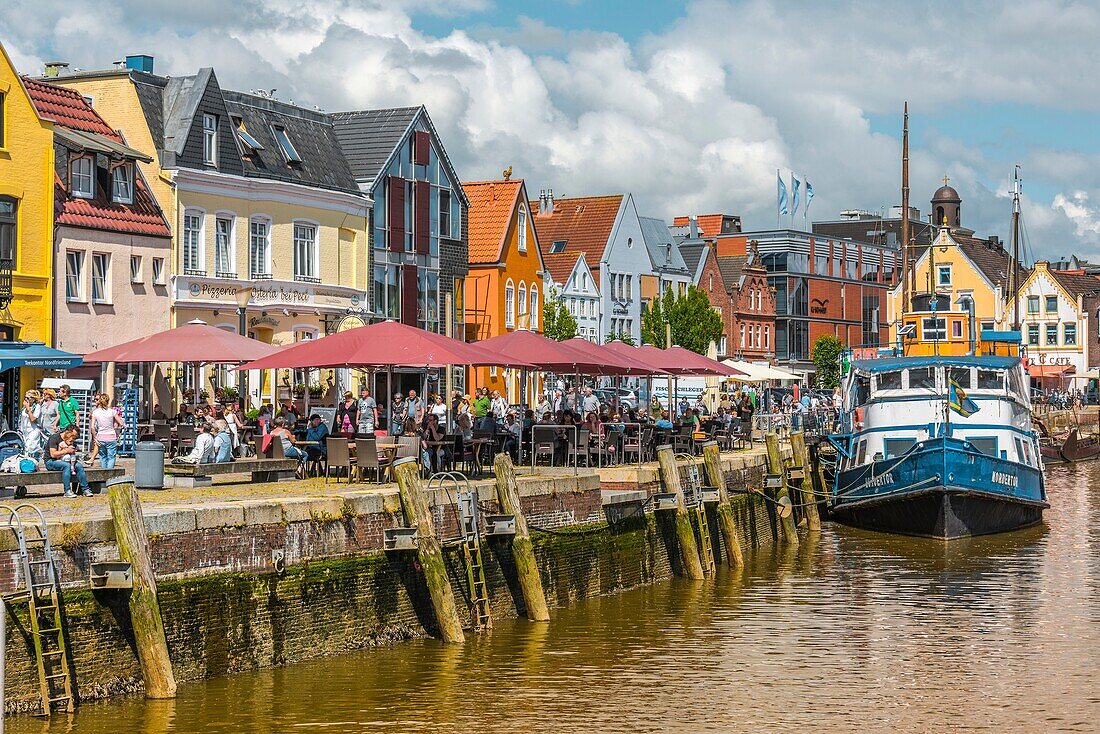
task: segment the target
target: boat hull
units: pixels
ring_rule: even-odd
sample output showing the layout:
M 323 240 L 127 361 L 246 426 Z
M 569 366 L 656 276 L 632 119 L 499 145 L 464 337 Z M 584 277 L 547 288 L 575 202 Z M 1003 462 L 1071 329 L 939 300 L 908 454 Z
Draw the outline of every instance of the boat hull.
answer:
M 964 441 L 948 437 L 930 439 L 917 444 L 907 455 L 839 472 L 831 506 L 832 515 L 839 521 L 869 530 L 950 540 L 1015 530 L 1039 523 L 1047 505 L 1041 469 L 983 454 Z

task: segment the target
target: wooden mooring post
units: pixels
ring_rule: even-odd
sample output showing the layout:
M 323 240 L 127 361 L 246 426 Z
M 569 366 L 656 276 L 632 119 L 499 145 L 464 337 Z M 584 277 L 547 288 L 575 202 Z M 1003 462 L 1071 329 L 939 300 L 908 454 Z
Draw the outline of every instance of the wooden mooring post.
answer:
M 129 599 L 129 610 L 145 689 L 146 697 L 157 699 L 175 698 L 176 685 L 157 596 L 156 580 L 152 565 L 139 497 L 132 478 L 125 477 L 108 482 L 108 498 L 121 560 L 131 563 L 133 584 Z
M 819 511 L 813 485 L 812 470 L 810 463 L 808 450 L 803 432 L 792 432 L 790 439 L 794 460 L 794 465 L 801 468 L 803 475 L 799 488 L 800 501 L 801 509 L 807 520 L 807 528 L 811 531 L 821 531 Z
M 770 474 L 782 476 L 782 485 L 776 492 L 774 499 L 778 501 L 784 498 L 790 501 L 786 481 L 786 477 L 780 451 L 778 435 L 773 431 L 769 431 L 765 436 L 768 459 L 768 470 Z M 781 539 L 790 544 L 798 545 L 798 539 L 793 510 L 784 518 L 777 510 Z
M 744 564 L 743 554 L 736 530 L 736 524 L 732 508 L 729 503 L 729 496 L 722 469 L 720 451 L 716 442 L 710 441 L 703 444 L 702 448 L 705 467 L 710 484 L 717 487 L 719 495 L 719 500 L 716 510 L 719 529 L 725 546 L 728 565 L 733 568 L 741 568 Z
M 510 456 L 506 453 L 499 453 L 494 461 L 494 470 L 498 500 L 502 513 L 514 515 L 515 521 L 515 534 L 511 540 L 512 554 L 516 569 L 527 617 L 530 621 L 547 622 L 550 618 L 549 611 L 529 532 L 520 502 L 518 486 L 513 465 Z
M 682 575 L 687 578 L 701 581 L 705 576 L 699 552 L 691 522 L 685 506 L 682 485 L 674 453 L 671 445 L 662 445 L 657 450 L 660 474 L 666 492 L 675 494 L 677 498 L 677 505 L 674 515 L 675 530 L 681 557 Z
M 464 635 L 442 552 L 441 544 L 436 536 L 428 499 L 419 475 L 419 462 L 417 457 L 407 457 L 393 462 L 402 506 L 408 523 L 417 528 L 417 555 L 429 593 L 440 636 L 445 643 L 464 643 Z

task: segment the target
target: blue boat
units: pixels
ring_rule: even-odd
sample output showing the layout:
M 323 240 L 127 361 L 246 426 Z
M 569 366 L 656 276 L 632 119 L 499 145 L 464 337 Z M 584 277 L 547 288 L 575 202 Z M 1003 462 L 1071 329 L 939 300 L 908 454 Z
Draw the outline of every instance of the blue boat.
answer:
M 1019 357 L 991 354 L 884 356 L 851 361 L 843 385 L 842 431 L 828 438 L 839 452 L 830 500 L 831 514 L 840 521 L 867 529 L 948 540 L 1023 528 L 1040 522 L 1047 504 L 1039 443 L 1031 425 L 1031 404 L 1023 367 Z M 1015 334 L 982 334 L 986 346 L 1019 338 Z

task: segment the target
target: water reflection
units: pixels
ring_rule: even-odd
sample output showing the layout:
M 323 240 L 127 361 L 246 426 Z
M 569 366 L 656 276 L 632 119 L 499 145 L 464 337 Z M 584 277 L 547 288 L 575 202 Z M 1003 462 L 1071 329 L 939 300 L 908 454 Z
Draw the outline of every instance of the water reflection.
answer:
M 492 731 L 555 732 L 737 731 L 751 728 L 886 731 L 1095 731 L 1100 717 L 1100 550 L 1100 465 L 1050 471 L 1048 524 L 1018 533 L 951 543 L 892 537 L 827 525 L 819 536 L 803 538 L 798 548 L 767 547 L 751 552 L 745 569 L 702 583 L 676 581 L 555 611 L 551 625 L 497 619 L 493 633 L 457 647 L 424 640 L 247 675 L 183 685 L 177 702 L 126 701 L 83 706 L 75 717 L 54 719 L 48 732 L 251 732 Z M 45 722 L 25 718 L 9 720 L 9 732 L 41 732 Z

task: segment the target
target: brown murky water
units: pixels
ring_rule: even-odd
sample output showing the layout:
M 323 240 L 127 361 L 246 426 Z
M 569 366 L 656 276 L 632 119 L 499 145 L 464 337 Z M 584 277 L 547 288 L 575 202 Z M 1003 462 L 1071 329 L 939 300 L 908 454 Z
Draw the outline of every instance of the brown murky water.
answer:
M 1100 731 L 1100 464 L 1074 470 L 1054 468 L 1048 472 L 1051 505 L 1044 528 L 950 544 L 888 537 L 831 526 L 793 552 L 768 552 L 743 572 L 698 585 L 677 581 L 557 611 L 551 626 L 499 620 L 493 633 L 452 649 L 434 641 L 419 641 L 270 671 L 184 685 L 176 702 L 127 701 L 86 705 L 72 718 L 8 720 L 8 732 L 345 732 L 404 731 L 601 732 L 793 730 L 840 731 Z

